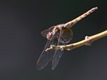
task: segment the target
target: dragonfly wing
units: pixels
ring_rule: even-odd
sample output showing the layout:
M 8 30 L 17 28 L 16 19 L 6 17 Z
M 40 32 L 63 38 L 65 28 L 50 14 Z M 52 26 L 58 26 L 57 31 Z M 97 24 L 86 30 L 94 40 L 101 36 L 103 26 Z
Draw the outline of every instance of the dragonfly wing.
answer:
M 61 57 L 63 53 L 63 51 L 62 51 L 59 49 L 58 49 L 53 57 L 52 64 L 52 70 L 54 70 L 57 65 L 58 64 Z
M 51 59 L 52 61 L 52 57 L 54 53 L 54 50 L 52 50 L 46 51 L 46 49 L 50 47 L 50 45 L 54 43 L 53 41 L 54 37 L 54 36 L 50 39 L 52 40 L 47 41 L 47 42 L 44 49 L 41 54 L 38 60 L 37 61 L 37 69 L 40 70 L 44 68 L 49 62 Z
M 68 43 L 69 43 L 73 37 L 73 32 L 70 28 L 64 27 L 62 29 L 61 36 L 59 41 L 61 42 L 59 43 L 65 43 L 63 44 Z
M 52 70 L 54 70 L 58 63 L 63 53 L 64 52 L 60 49 L 56 49 L 56 50 L 53 57 L 52 62 Z M 58 46 L 60 43 L 61 34 L 62 30 L 60 30 L 59 36 L 57 44 Z

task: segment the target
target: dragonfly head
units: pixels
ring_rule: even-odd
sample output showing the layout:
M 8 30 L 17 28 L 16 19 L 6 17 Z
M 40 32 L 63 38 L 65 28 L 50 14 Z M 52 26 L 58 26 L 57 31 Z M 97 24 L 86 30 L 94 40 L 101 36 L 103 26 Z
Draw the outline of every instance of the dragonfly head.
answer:
M 53 34 L 52 32 L 48 32 L 47 35 L 46 39 L 47 38 L 49 40 L 52 38 Z

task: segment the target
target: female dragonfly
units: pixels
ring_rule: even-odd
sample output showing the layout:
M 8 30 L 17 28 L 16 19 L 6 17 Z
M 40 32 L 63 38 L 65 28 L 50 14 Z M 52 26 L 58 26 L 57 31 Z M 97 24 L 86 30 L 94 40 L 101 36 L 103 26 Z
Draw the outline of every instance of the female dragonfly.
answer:
M 69 43 L 73 36 L 73 33 L 71 29 L 70 28 L 79 21 L 87 16 L 93 12 L 97 9 L 99 8 L 95 7 L 91 9 L 86 12 L 78 17 L 74 19 L 73 20 L 68 22 L 64 24 L 60 24 L 55 26 L 50 27 L 50 28 L 45 30 L 41 32 L 42 35 L 47 38 L 48 41 L 47 42 L 44 49 L 41 54 L 38 60 L 37 61 L 37 69 L 40 70 L 44 68 L 49 62 L 50 61 L 52 61 L 52 70 L 54 70 L 54 69 L 57 65 L 59 61 L 61 56 L 62 56 L 63 52 L 63 50 L 58 49 L 56 49 L 52 50 L 54 49 L 48 50 L 46 50 L 50 47 L 52 46 L 50 45 L 57 45 L 55 46 L 59 45 L 63 44 L 63 45 L 67 43 Z

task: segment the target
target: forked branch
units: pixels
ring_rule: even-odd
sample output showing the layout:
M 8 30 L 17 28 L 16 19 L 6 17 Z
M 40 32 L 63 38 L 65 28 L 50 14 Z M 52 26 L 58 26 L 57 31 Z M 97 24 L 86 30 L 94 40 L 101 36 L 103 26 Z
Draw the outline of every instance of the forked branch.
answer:
M 90 45 L 95 41 L 99 39 L 107 36 L 107 30 L 104 31 L 99 33 L 91 36 L 86 36 L 85 39 L 78 42 L 72 43 L 73 44 L 61 45 L 56 45 L 58 46 L 51 45 L 50 48 L 46 49 L 48 50 L 55 49 L 68 50 L 68 51 L 79 47 L 82 46 L 87 45 L 85 46 Z

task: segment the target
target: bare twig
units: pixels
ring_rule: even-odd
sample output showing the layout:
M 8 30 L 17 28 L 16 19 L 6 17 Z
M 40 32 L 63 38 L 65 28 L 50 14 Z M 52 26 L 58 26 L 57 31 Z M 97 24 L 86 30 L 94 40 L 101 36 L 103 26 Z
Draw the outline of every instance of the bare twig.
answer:
M 51 45 L 49 49 L 48 47 L 48 50 L 53 49 L 59 49 L 64 50 L 68 50 L 68 51 L 79 47 L 82 46 L 87 45 L 91 45 L 91 43 L 99 39 L 107 36 L 107 30 L 104 31 L 99 33 L 91 36 L 86 36 L 85 39 L 78 42 L 72 43 L 73 44 L 63 45 L 56 45 L 58 46 Z
M 72 20 L 66 23 L 65 22 L 65 27 L 71 28 L 72 26 L 84 18 L 98 9 L 98 7 L 95 7 L 89 10 L 83 14 Z

